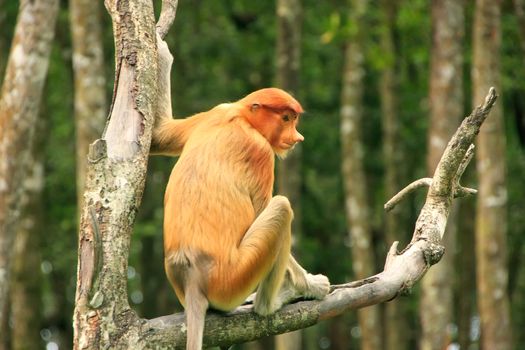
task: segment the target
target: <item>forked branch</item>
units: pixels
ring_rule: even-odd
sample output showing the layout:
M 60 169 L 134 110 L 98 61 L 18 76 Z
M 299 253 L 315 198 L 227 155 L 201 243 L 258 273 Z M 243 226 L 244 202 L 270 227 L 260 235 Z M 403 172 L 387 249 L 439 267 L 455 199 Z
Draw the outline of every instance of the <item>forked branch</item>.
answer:
M 472 144 L 497 97 L 495 90 L 491 88 L 483 105 L 479 106 L 466 118 L 450 141 L 437 167 L 433 178 L 421 179 L 410 185 L 390 201 L 397 203 L 410 192 L 423 186 L 430 186 L 427 198 L 416 224 L 411 243 L 400 254 L 397 249 L 398 242 L 394 242 L 387 255 L 384 271 L 365 279 L 339 285 L 333 285 L 330 293 L 325 299 L 318 301 L 299 301 L 284 307 L 273 315 L 263 317 L 254 313 L 251 305 L 244 305 L 227 314 L 209 312 L 206 319 L 204 346 L 225 346 L 248 341 L 269 335 L 278 334 L 308 327 L 322 320 L 336 316 L 350 310 L 388 301 L 406 292 L 422 277 L 429 267 L 439 261 L 444 252 L 441 242 L 452 201 L 455 197 L 475 193 L 475 190 L 462 188 L 459 184 L 460 178 L 473 154 Z M 143 325 L 143 340 L 158 344 L 169 344 L 177 348 L 184 348 L 186 333 L 185 335 L 184 315 L 181 313 L 145 321 Z

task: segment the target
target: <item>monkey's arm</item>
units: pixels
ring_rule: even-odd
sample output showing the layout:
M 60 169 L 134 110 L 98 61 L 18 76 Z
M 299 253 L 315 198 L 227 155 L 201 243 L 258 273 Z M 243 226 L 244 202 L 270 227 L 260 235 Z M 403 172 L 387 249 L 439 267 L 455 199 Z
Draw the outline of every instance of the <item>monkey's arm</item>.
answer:
M 173 57 L 165 41 L 160 38 L 157 33 L 158 67 L 158 81 L 157 104 L 157 109 L 155 117 L 155 122 L 152 134 L 152 141 L 150 151 L 150 155 L 158 155 L 179 156 L 192 131 L 204 120 L 213 116 L 223 114 L 218 112 L 222 109 L 215 108 L 207 112 L 200 113 L 185 119 L 172 119 L 171 92 L 171 86 L 170 82 L 171 68 L 173 61 Z
M 191 128 L 195 123 L 188 119 L 172 119 L 171 92 L 171 87 L 170 80 L 173 57 L 166 42 L 157 34 L 158 72 L 157 79 L 158 83 L 157 100 L 157 109 L 155 117 L 155 122 L 152 134 L 152 141 L 150 151 L 151 155 L 160 154 L 178 156 L 181 152 L 184 145 L 188 138 Z
M 185 144 L 192 132 L 206 117 L 207 113 L 201 113 L 189 118 L 183 119 L 161 118 L 157 120 L 152 135 L 152 141 L 150 149 L 150 154 L 155 155 L 163 154 L 162 155 L 176 156 L 180 155 Z
M 167 119 L 172 119 L 171 92 L 171 85 L 170 81 L 171 73 L 171 69 L 173 62 L 173 57 L 166 42 L 157 34 L 157 53 L 158 57 L 157 78 L 157 84 L 158 88 L 156 106 L 157 108 L 155 118 L 155 128 L 159 122 L 159 121 Z
M 178 121 L 172 119 L 171 92 L 171 86 L 170 81 L 171 69 L 173 61 L 173 57 L 165 41 L 164 41 L 157 32 L 157 44 L 158 64 L 157 83 L 158 85 L 155 120 L 152 136 L 152 141 L 150 149 L 150 154 L 160 154 L 179 155 L 186 140 L 179 139 L 184 132 L 179 128 L 177 133 L 177 125 L 182 124 Z

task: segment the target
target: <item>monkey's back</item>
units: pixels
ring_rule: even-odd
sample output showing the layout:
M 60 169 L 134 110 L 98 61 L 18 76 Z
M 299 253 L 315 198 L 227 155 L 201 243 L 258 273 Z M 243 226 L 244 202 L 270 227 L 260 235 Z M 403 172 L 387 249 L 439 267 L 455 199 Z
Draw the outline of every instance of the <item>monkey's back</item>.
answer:
M 234 117 L 220 119 L 197 128 L 189 138 L 180 157 L 171 174 L 165 195 L 164 244 L 166 257 L 173 253 L 183 252 L 191 258 L 199 254 L 210 257 L 213 265 L 227 266 L 228 261 L 235 261 L 237 249 L 244 235 L 258 214 L 264 209 L 272 195 L 274 163 L 274 156 L 269 143 L 242 118 Z M 227 271 L 216 271 L 216 273 L 227 273 Z

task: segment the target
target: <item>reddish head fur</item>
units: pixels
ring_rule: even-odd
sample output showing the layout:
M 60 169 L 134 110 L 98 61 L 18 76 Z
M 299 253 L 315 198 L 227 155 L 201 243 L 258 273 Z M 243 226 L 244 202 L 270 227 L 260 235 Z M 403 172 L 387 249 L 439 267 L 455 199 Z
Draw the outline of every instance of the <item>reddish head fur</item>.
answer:
M 285 157 L 287 153 L 295 144 L 304 140 L 304 138 L 296 129 L 301 114 L 303 109 L 297 100 L 283 90 L 276 88 L 265 88 L 252 93 L 237 102 L 244 110 L 242 114 L 245 119 L 262 135 L 267 139 L 276 154 L 281 157 Z
M 295 112 L 296 114 L 300 114 L 304 112 L 302 107 L 299 102 L 286 92 L 277 88 L 264 88 L 251 93 L 239 101 L 239 102 L 248 106 L 255 104 L 257 104 L 270 109 L 281 112 L 288 110 Z

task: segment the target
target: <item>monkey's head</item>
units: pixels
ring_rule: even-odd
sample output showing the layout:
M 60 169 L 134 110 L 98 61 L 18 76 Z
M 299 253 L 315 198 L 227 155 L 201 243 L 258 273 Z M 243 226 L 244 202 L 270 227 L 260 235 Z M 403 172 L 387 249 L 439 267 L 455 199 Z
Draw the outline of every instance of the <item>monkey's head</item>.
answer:
M 251 125 L 262 135 L 268 140 L 274 151 L 279 157 L 284 158 L 289 150 L 291 150 L 298 142 L 302 142 L 304 138 L 297 130 L 296 128 L 303 110 L 299 102 L 283 90 L 275 88 L 265 88 L 254 92 L 248 95 L 239 101 L 247 109 L 246 118 Z

